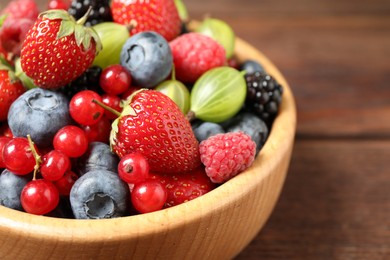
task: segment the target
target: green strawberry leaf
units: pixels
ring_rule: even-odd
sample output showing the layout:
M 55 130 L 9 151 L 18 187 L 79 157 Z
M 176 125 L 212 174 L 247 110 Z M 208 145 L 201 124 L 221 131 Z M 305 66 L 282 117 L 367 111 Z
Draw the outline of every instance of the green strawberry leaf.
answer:
M 13 67 L 6 59 L 3 55 L 0 55 L 0 69 L 4 70 L 3 69 L 11 70 L 15 69 Z
M 39 17 L 42 18 L 46 18 L 52 20 L 58 19 L 63 20 L 68 20 L 75 22 L 75 20 L 67 11 L 60 9 L 54 9 L 52 10 L 48 10 L 41 13 L 40 13 Z
M 114 120 L 111 126 L 111 129 L 109 141 L 111 149 L 112 150 L 113 150 L 112 148 L 116 143 L 116 134 L 118 133 L 118 129 L 119 117 L 118 118 Z
M 88 49 L 91 43 L 91 38 L 93 37 L 89 34 L 87 32 L 84 36 L 82 43 L 82 44 L 84 48 L 84 49 Z
M 102 50 L 103 46 L 102 45 L 101 40 L 98 34 L 95 30 L 94 28 L 90 27 L 86 29 L 88 30 L 88 32 L 94 40 L 96 45 L 96 54 L 98 53 Z
M 75 30 L 75 23 L 72 21 L 67 20 L 63 20 L 61 23 L 60 28 L 57 35 L 57 39 L 59 39 L 63 37 L 71 35 Z
M 0 16 L 0 27 L 1 27 L 8 16 L 8 14 L 4 14 Z
M 76 24 L 75 27 L 75 37 L 77 46 L 80 46 L 83 41 L 84 38 L 86 34 L 86 30 L 84 30 L 84 26 L 82 25 L 80 25 Z M 87 49 L 89 48 L 86 48 L 84 45 L 85 49 Z M 89 47 L 88 45 L 87 47 Z

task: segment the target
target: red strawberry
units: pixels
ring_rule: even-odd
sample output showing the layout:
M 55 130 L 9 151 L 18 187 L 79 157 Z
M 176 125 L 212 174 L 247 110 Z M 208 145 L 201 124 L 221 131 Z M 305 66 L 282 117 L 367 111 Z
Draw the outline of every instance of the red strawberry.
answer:
M 127 25 L 130 24 L 135 23 L 135 28 L 131 30 L 131 34 L 135 34 L 144 31 L 154 31 L 161 34 L 168 42 L 178 36 L 181 30 L 181 22 L 177 8 L 173 0 L 151 0 L 147 1 L 141 0 L 135 0 L 131 1 L 125 0 L 112 0 L 111 5 L 111 9 L 113 20 L 118 23 Z
M 159 180 L 165 187 L 167 192 L 167 201 L 163 207 L 166 208 L 181 204 L 188 201 L 192 200 L 203 195 L 207 193 L 216 187 L 216 184 L 212 183 L 209 177 L 205 173 L 204 167 L 199 167 L 193 171 L 179 174 L 175 175 L 169 174 L 162 174 L 164 175 L 150 173 L 151 178 Z
M 161 173 L 179 173 L 193 170 L 200 165 L 198 142 L 193 134 L 191 126 L 180 109 L 169 97 L 162 93 L 154 90 L 149 90 L 143 89 L 133 94 L 128 100 L 128 104 L 124 107 L 120 116 L 113 122 L 110 140 L 111 148 L 120 157 L 130 153 L 138 152 L 144 155 L 148 160 L 151 171 Z
M 25 90 L 23 86 L 20 81 L 16 80 L 13 76 L 13 73 L 8 70 L 4 69 L 1 69 L 0 72 L 0 121 L 6 120 L 9 109 L 11 105 Z
M 51 10 L 41 13 L 33 26 L 29 31 L 23 43 L 21 53 L 21 65 L 23 70 L 34 82 L 37 86 L 48 89 L 54 89 L 66 85 L 81 75 L 85 70 L 91 66 L 97 52 L 101 49 L 101 45 L 99 37 L 94 30 L 83 26 L 88 14 L 76 22 L 73 17 L 64 10 Z
M 205 72 L 213 68 L 225 65 L 226 62 L 225 51 L 224 47 L 213 39 L 199 33 L 194 32 L 190 33 L 187 33 L 180 36 L 170 42 L 175 68 L 177 79 L 183 82 L 193 83 Z

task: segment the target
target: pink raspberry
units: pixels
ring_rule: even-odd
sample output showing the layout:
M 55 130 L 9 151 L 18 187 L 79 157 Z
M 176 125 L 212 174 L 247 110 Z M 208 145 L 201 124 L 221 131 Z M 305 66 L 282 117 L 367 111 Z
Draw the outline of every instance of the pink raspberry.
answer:
M 190 33 L 184 34 L 170 42 L 175 68 L 176 78 L 181 81 L 187 83 L 193 83 L 205 72 L 213 68 L 225 65 L 226 61 L 225 54 L 225 50 L 222 45 L 217 42 L 213 39 L 199 33 L 194 32 Z
M 11 17 L 16 18 L 21 18 L 30 19 L 35 21 L 39 14 L 39 9 L 35 0 L 11 0 L 7 5 L 1 12 L 1 14 L 8 14 L 10 18 Z
M 230 132 L 212 136 L 201 142 L 199 147 L 200 151 L 201 161 L 205 166 L 206 173 L 213 183 L 223 183 L 250 167 L 255 159 L 256 149 L 256 145 L 249 135 L 248 135 L 243 132 Z

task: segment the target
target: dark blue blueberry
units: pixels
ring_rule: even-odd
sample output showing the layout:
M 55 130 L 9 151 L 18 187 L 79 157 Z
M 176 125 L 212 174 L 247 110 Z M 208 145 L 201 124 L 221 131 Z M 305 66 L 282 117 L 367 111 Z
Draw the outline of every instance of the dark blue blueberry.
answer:
M 253 73 L 257 71 L 261 72 L 265 72 L 265 70 L 263 66 L 258 62 L 254 60 L 246 60 L 241 64 L 240 69 L 241 71 L 245 70 L 247 75 L 248 74 Z
M 233 132 L 242 131 L 249 135 L 256 144 L 257 148 L 257 152 L 259 152 L 263 146 L 268 136 L 269 131 L 266 123 L 257 116 L 252 113 L 246 112 L 241 112 L 229 120 L 223 123 L 227 132 Z
M 195 136 L 199 142 L 203 141 L 212 136 L 220 133 L 224 133 L 225 132 L 222 126 L 216 123 L 210 122 L 200 122 L 202 123 L 194 124 L 193 127 L 193 131 Z
M 118 174 L 105 170 L 93 170 L 86 173 L 77 180 L 73 186 L 70 193 L 70 202 L 75 219 L 93 219 L 114 218 L 127 215 L 129 211 L 129 188 L 127 184 L 121 180 Z
M 31 179 L 31 175 L 17 175 L 13 173 L 6 169 L 0 174 L 0 205 L 17 210 L 23 210 L 20 200 L 20 196 L 22 191 L 24 187 Z
M 25 137 L 29 134 L 38 147 L 47 147 L 52 145 L 52 141 L 57 131 L 61 128 L 72 123 L 71 118 L 69 114 L 68 107 L 69 100 L 62 94 L 52 91 L 39 88 L 34 88 L 27 91 L 14 101 L 9 110 L 8 117 L 8 124 L 14 136 L 21 137 Z
M 110 147 L 108 144 L 100 142 L 93 142 L 89 144 L 88 149 L 84 155 L 78 159 L 77 166 L 78 174 L 82 175 L 89 171 L 94 170 L 101 169 L 111 171 L 116 173 L 119 161 L 119 157 L 111 151 Z
M 150 31 L 145 31 L 131 36 L 126 42 L 122 48 L 120 58 L 121 64 L 128 69 L 136 85 L 147 88 L 152 88 L 162 81 L 167 78 L 171 71 L 173 62 L 173 58 L 169 44 L 160 34 Z

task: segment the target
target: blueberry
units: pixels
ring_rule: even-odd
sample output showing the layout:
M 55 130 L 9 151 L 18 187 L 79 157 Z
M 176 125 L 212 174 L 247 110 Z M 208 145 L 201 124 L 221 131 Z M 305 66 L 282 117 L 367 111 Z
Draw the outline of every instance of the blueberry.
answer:
M 93 170 L 86 173 L 77 180 L 73 186 L 70 193 L 70 202 L 75 219 L 97 219 L 121 217 L 126 215 L 129 210 L 129 198 L 130 194 L 128 185 L 119 178 L 118 174 L 105 170 Z
M 173 58 L 169 44 L 160 34 L 150 31 L 144 31 L 146 32 L 141 32 L 130 37 L 125 43 L 122 48 L 120 56 L 121 65 L 127 68 L 131 75 L 136 85 L 147 88 L 152 88 L 162 81 L 167 78 L 171 71 L 173 62 Z
M 252 113 L 246 112 L 241 112 L 235 116 L 227 121 L 223 122 L 224 127 L 227 132 L 233 132 L 242 131 L 249 135 L 256 144 L 257 152 L 259 152 L 263 146 L 268 136 L 269 131 L 266 123 L 257 116 Z
M 222 126 L 216 123 L 210 122 L 201 122 L 201 123 L 193 125 L 193 131 L 195 136 L 199 142 L 205 140 L 211 136 L 221 133 L 223 133 L 225 132 Z
M 248 74 L 253 73 L 257 71 L 261 72 L 265 72 L 265 70 L 263 66 L 261 64 L 254 60 L 246 60 L 241 64 L 240 69 L 241 71 L 245 70 L 247 75 Z
M 31 179 L 31 175 L 17 175 L 13 173 L 6 169 L 0 174 L 0 205 L 17 210 L 23 210 L 20 200 L 20 195 L 24 187 Z
M 99 142 L 93 142 L 89 144 L 88 149 L 84 155 L 78 159 L 77 164 L 77 170 L 80 175 L 82 175 L 89 171 L 94 170 L 101 169 L 111 171 L 116 173 L 119 160 L 118 156 L 112 152 L 109 145 L 105 143 Z
M 14 136 L 21 137 L 26 137 L 28 133 L 37 146 L 44 147 L 51 146 L 54 136 L 59 129 L 73 122 L 69 114 L 68 107 L 69 100 L 62 94 L 52 91 L 39 88 L 34 88 L 27 91 L 14 101 L 9 110 L 8 117 L 8 124 Z

